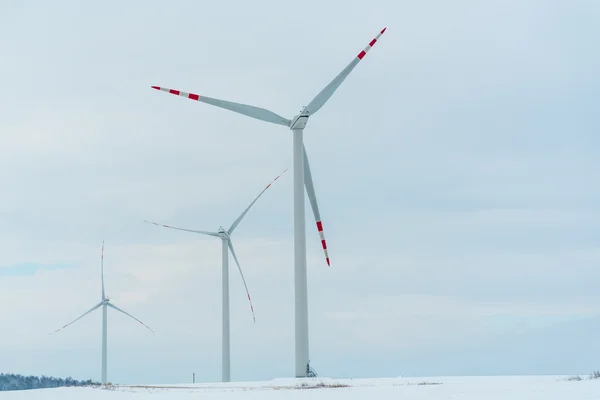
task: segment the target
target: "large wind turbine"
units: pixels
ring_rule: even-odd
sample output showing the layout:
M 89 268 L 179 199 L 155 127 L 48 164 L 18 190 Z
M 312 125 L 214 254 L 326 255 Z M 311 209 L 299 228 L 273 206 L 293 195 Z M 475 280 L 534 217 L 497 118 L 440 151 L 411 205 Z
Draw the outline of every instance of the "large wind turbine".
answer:
M 290 120 L 264 108 L 217 99 L 158 86 L 152 86 L 152 88 L 239 113 L 253 118 L 287 127 L 293 132 L 294 205 L 294 264 L 295 286 L 295 373 L 296 377 L 306 377 L 310 371 L 309 360 L 308 313 L 307 288 L 305 219 L 304 185 L 306 189 L 313 211 L 328 266 L 330 264 L 326 244 L 323 233 L 323 228 L 318 208 L 307 156 L 303 141 L 303 131 L 310 116 L 315 114 L 329 99 L 345 79 L 377 41 L 387 28 L 384 28 L 316 97 L 295 116 Z
M 222 382 L 230 382 L 230 327 L 229 304 L 229 251 L 231 251 L 246 290 L 247 295 L 254 322 L 255 317 L 251 299 L 245 279 L 236 254 L 231 240 L 231 236 L 239 224 L 251 208 L 261 196 L 281 175 L 287 171 L 286 169 L 262 190 L 259 194 L 232 224 L 229 229 L 225 229 L 221 226 L 217 232 L 196 230 L 181 228 L 160 224 L 150 221 L 145 222 L 172 229 L 206 235 L 222 239 Z
M 105 294 L 103 271 L 103 263 L 104 241 L 102 242 L 101 261 L 101 284 L 102 288 L 101 297 L 101 301 L 85 313 L 76 319 L 51 333 L 52 334 L 57 332 L 65 328 L 102 306 L 102 354 L 101 377 L 101 383 L 106 385 L 107 381 L 107 308 L 110 307 L 128 316 L 141 324 L 154 333 L 153 330 L 141 321 L 110 302 L 109 298 Z

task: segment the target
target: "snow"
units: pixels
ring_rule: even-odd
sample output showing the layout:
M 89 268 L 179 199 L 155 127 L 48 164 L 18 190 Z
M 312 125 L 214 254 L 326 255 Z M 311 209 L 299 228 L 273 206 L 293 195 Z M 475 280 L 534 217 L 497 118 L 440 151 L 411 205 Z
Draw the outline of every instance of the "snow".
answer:
M 197 384 L 115 386 L 109 389 L 93 388 L 66 388 L 5 392 L 0 395 L 3 400 L 121 400 L 141 400 L 145 399 L 162 400 L 190 400 L 200 398 L 204 399 L 233 400 L 255 399 L 276 400 L 280 399 L 299 400 L 322 400 L 395 399 L 418 400 L 450 399 L 455 400 L 497 400 L 501 399 L 522 400 L 600 400 L 600 379 L 589 380 L 584 375 L 581 381 L 568 380 L 566 376 L 500 376 L 496 377 L 454 377 L 367 379 L 329 379 L 325 378 L 303 379 L 278 379 L 266 382 L 248 382 Z

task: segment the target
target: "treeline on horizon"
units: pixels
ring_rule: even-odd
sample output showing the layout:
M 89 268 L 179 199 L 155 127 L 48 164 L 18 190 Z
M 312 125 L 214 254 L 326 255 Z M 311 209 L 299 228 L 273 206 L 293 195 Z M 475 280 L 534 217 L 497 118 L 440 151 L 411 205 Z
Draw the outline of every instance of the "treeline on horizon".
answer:
M 25 376 L 17 374 L 10 374 L 0 373 L 0 391 L 23 390 L 64 387 L 85 386 L 98 386 L 101 384 L 90 379 L 84 381 L 79 381 L 70 377 L 64 378 L 59 378 L 43 376 Z

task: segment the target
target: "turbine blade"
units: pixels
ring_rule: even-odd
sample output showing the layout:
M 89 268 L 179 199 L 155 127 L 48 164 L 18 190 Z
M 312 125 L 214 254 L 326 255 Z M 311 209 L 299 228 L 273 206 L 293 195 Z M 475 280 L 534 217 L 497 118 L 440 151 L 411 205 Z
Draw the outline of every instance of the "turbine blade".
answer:
M 289 127 L 291 123 L 291 121 L 269 110 L 263 108 L 212 98 L 192 93 L 188 93 L 178 90 L 155 86 L 150 86 L 154 89 L 165 92 L 184 97 L 194 100 L 232 111 L 260 120 Z
M 259 194 L 250 204 L 243 212 L 233 223 L 227 232 L 231 235 L 236 228 L 247 213 L 250 209 L 267 189 L 282 175 L 287 171 L 287 167 L 284 171 L 268 184 Z
M 324 237 L 323 228 L 315 191 L 311 173 L 308 159 L 305 147 L 304 149 L 304 165 L 305 185 L 307 193 L 315 219 L 317 227 L 320 237 L 323 250 L 325 255 L 326 261 L 328 266 L 330 266 L 330 261 L 326 241 Z
M 102 300 L 105 300 L 105 290 L 104 281 L 103 266 L 103 262 L 104 256 L 103 258 L 104 248 L 104 240 L 102 241 L 101 258 L 101 274 L 102 292 Z
M 107 307 L 108 306 L 128 316 L 141 324 L 149 330 L 154 333 L 155 333 L 151 328 L 138 319 L 116 306 L 111 303 L 107 303 Z
M 149 220 L 144 220 L 144 222 L 163 227 L 177 230 L 190 232 L 195 233 L 202 234 L 210 236 L 219 237 L 218 233 L 216 232 L 203 231 L 197 230 L 193 230 L 175 227 L 156 223 L 157 222 L 147 221 Z
M 238 260 L 234 249 L 230 238 L 228 241 L 228 246 L 231 252 L 239 271 L 246 291 L 248 300 L 249 301 L 254 323 L 255 321 L 255 315 L 251 299 L 245 279 Z
M 360 52 L 329 84 L 304 108 L 310 114 L 315 114 L 329 99 L 337 89 L 350 73 L 363 58 L 366 54 L 374 45 L 385 31 L 385 27 L 368 45 L 365 49 Z
M 57 329 L 51 333 L 49 334 L 51 335 L 63 329 L 77 321 L 95 310 L 103 304 L 102 300 L 101 302 L 96 305 L 86 312 L 74 320 L 65 325 L 60 328 Z

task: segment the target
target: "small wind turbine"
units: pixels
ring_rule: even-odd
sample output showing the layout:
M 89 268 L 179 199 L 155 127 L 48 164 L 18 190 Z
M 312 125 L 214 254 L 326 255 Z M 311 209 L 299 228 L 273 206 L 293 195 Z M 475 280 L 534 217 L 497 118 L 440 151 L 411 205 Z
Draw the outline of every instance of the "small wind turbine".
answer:
M 101 383 L 106 385 L 107 381 L 107 308 L 110 307 L 128 316 L 141 324 L 154 333 L 154 331 L 140 320 L 111 303 L 109 298 L 105 294 L 103 270 L 103 263 L 104 241 L 102 242 L 101 261 L 101 284 L 102 286 L 101 301 L 85 313 L 76 319 L 51 333 L 52 334 L 57 332 L 65 328 L 102 306 L 102 354 L 101 377 Z
M 246 290 L 247 295 L 254 322 L 255 318 L 252 302 L 245 279 L 236 254 L 231 240 L 231 236 L 239 224 L 250 209 L 267 189 L 282 175 L 288 170 L 286 169 L 262 190 L 259 194 L 232 224 L 229 229 L 225 229 L 221 226 L 217 232 L 186 229 L 160 224 L 150 221 L 145 220 L 145 222 L 158 226 L 183 231 L 206 235 L 222 239 L 222 382 L 230 382 L 230 327 L 229 304 L 229 250 L 234 259 Z
M 303 141 L 303 131 L 310 116 L 315 114 L 329 99 L 341 84 L 386 30 L 385 27 L 307 106 L 303 107 L 299 114 L 290 120 L 264 108 L 222 100 L 158 86 L 151 86 L 155 89 L 239 113 L 260 120 L 288 127 L 293 133 L 294 209 L 294 233 L 295 319 L 295 377 L 307 377 L 309 370 L 308 302 L 307 289 L 305 215 L 304 190 L 305 185 L 313 212 L 328 266 L 330 262 L 323 233 L 323 228 L 318 208 L 307 156 Z

